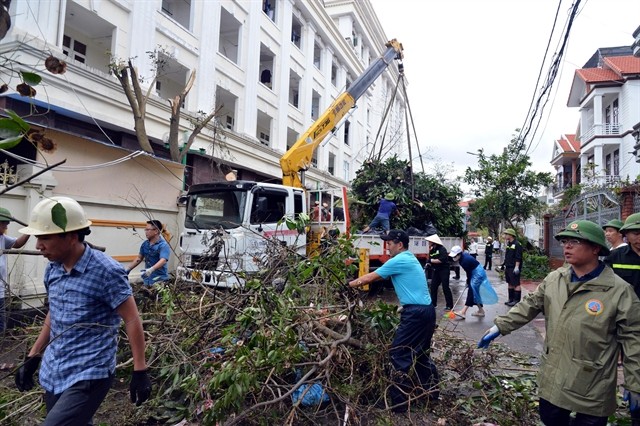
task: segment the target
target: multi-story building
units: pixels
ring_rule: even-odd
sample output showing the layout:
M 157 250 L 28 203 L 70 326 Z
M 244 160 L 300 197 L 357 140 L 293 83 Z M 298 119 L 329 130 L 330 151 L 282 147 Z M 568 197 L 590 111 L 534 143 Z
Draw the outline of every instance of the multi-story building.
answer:
M 224 128 L 222 141 L 214 141 L 210 132 L 205 131 L 194 146 L 193 154 L 187 156 L 187 184 L 214 179 L 210 160 L 235 168 L 242 179 L 275 180 L 281 177 L 279 158 L 330 104 L 385 48 L 385 35 L 369 1 L 271 0 L 220 1 L 166 0 L 146 1 L 116 0 L 96 2 L 67 0 L 52 2 L 17 0 L 11 6 L 13 26 L 3 44 L 19 57 L 22 64 L 40 64 L 50 53 L 67 61 L 69 71 L 63 76 L 44 75 L 47 93 L 38 93 L 34 100 L 51 105 L 60 114 L 76 121 L 78 125 L 100 123 L 103 130 L 121 132 L 122 147 L 137 148 L 132 138 L 132 113 L 119 85 L 109 69 L 110 62 L 132 58 L 145 90 L 158 73 L 147 109 L 147 129 L 159 157 L 164 155 L 163 139 L 167 138 L 169 111 L 167 99 L 174 97 L 185 85 L 192 69 L 197 71 L 195 84 L 183 106 L 184 118 L 217 109 L 219 122 Z M 398 71 L 392 65 L 358 103 L 358 107 L 339 129 L 319 147 L 307 176 L 309 186 L 343 185 L 349 182 L 373 144 L 373 139 L 398 78 Z M 389 119 L 400 129 L 404 112 L 404 101 L 400 90 Z M 157 62 L 162 62 L 162 73 L 157 70 Z
M 576 138 L 579 142 L 580 150 L 579 158 L 582 183 L 592 186 L 611 186 L 627 180 L 634 181 L 640 172 L 640 166 L 636 163 L 634 153 L 635 138 L 633 134 L 640 112 L 640 58 L 634 57 L 631 47 L 600 48 L 581 69 L 576 70 L 568 101 L 568 106 L 580 108 L 580 121 Z
M 563 134 L 561 138 L 554 141 L 551 164 L 556 170 L 555 182 L 552 187 L 553 197 L 557 199 L 561 198 L 563 193 L 568 189 L 580 183 L 581 179 L 580 158 L 580 144 L 575 134 Z
M 282 177 L 279 160 L 314 121 L 385 49 L 387 39 L 369 0 L 61 0 L 57 1 L 15 0 L 10 4 L 11 28 L 0 44 L 4 70 L 1 75 L 11 89 L 0 98 L 1 106 L 15 111 L 35 128 L 44 131 L 57 145 L 55 152 L 42 152 L 26 142 L 0 156 L 10 173 L 29 175 L 40 165 L 64 159 L 68 162 L 0 199 L 26 221 L 29 211 L 41 196 L 68 195 L 80 200 L 97 228 L 92 235 L 117 259 L 126 262 L 137 254 L 145 219 L 152 217 L 164 221 L 174 235 L 180 232 L 178 196 L 190 184 L 223 178 L 226 170 L 235 169 L 239 179 L 278 182 Z M 306 177 L 306 187 L 317 188 L 347 185 L 375 145 L 374 139 L 389 105 L 386 122 L 398 147 L 405 143 L 403 128 L 406 101 L 402 90 L 394 91 L 400 75 L 395 65 L 390 65 L 360 99 L 350 115 L 318 148 Z M 198 136 L 182 163 L 171 161 L 165 142 L 169 134 L 170 100 L 183 90 L 193 70 L 196 74 L 194 85 L 183 103 L 181 124 L 184 134 L 191 130 L 190 120 L 216 109 L 218 126 L 209 126 Z M 145 124 L 155 155 L 142 154 L 133 129 L 133 112 L 117 79 L 111 72 L 110 64 L 130 60 L 135 66 L 143 89 L 149 91 Z M 21 79 L 19 71 L 35 72 L 43 78 L 34 97 L 20 96 L 14 89 Z M 21 279 L 14 273 L 12 281 L 32 280 L 37 288 L 44 262 L 27 260 L 15 270 L 25 271 Z M 67 62 L 66 73 L 57 75 L 44 71 L 44 61 L 51 55 Z

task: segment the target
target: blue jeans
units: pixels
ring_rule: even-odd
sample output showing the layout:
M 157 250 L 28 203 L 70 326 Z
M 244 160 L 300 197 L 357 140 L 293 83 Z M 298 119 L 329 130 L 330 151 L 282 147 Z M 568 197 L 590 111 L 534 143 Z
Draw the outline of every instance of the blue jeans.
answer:
M 56 395 L 47 391 L 44 398 L 47 410 L 47 414 L 43 426 L 76 426 L 93 425 L 92 420 L 93 416 L 106 396 L 111 386 L 114 379 L 114 374 L 111 374 L 108 378 L 81 381 L 76 383 L 62 393 Z
M 392 374 L 392 380 L 395 384 L 391 388 L 390 392 L 392 404 L 396 406 L 407 403 L 407 395 L 418 389 L 421 393 L 428 392 L 431 399 L 437 399 L 439 395 L 438 387 L 439 381 L 439 376 L 435 365 L 432 361 L 429 354 L 432 338 L 435 328 L 435 308 L 431 305 L 405 305 L 402 310 L 400 322 L 390 349 L 390 356 L 393 369 Z M 415 386 L 411 378 L 412 368 L 418 382 Z

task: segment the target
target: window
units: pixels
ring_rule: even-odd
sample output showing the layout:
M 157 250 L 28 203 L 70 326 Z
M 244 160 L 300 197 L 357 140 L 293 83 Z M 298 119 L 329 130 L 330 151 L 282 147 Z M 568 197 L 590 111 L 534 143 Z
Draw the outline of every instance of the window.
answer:
M 219 48 L 218 52 L 234 63 L 238 64 L 239 53 L 238 49 L 240 36 L 241 23 L 229 12 L 222 6 L 221 10 L 219 28 Z
M 67 35 L 63 35 L 63 53 L 69 57 L 79 62 L 84 63 L 86 62 L 87 46 L 83 43 L 76 40 Z
M 263 0 L 262 7 L 263 12 L 273 21 L 275 22 L 275 11 L 276 1 L 274 0 Z
M 350 145 L 349 141 L 350 123 L 348 120 L 345 122 L 344 129 L 344 144 L 348 146 Z
M 328 167 L 328 171 L 331 175 L 335 175 L 335 154 L 331 153 L 329 153 L 329 160 Z
M 607 154 L 605 158 L 605 174 L 610 175 L 612 171 L 612 158 L 611 154 Z
M 162 0 L 161 11 L 186 29 L 190 29 L 191 0 Z
M 259 138 L 261 143 L 264 145 L 269 146 L 269 141 L 270 139 L 269 134 L 262 132 L 260 132 Z
M 350 179 L 350 172 L 349 168 L 350 168 L 350 162 L 345 160 L 343 163 L 343 178 L 345 181 L 349 181 Z
M 312 90 L 312 94 L 311 113 L 311 117 L 314 121 L 315 120 L 319 117 L 320 101 L 321 98 L 319 93 L 314 90 Z
M 259 78 L 259 81 L 268 88 L 273 89 L 273 85 L 274 77 L 273 73 L 274 71 L 275 54 L 265 45 L 261 43 L 260 48 Z
M 251 211 L 250 220 L 251 224 L 276 223 L 285 215 L 285 210 L 287 198 L 287 193 L 283 191 L 276 191 L 262 190 L 259 195 L 254 192 L 254 200 Z
M 322 65 L 321 61 L 322 57 L 322 48 L 317 39 L 314 43 L 313 62 L 315 67 L 319 69 L 321 69 L 321 65 Z
M 617 176 L 620 174 L 619 165 L 620 160 L 619 149 L 616 149 L 613 154 L 613 173 L 611 173 L 615 176 Z
M 333 63 L 332 61 L 331 74 L 331 82 L 334 87 L 337 87 L 337 73 L 338 71 L 337 66 L 334 59 Z
M 302 25 L 301 21 L 294 15 L 292 15 L 292 20 L 291 39 L 292 43 L 298 47 L 300 50 L 301 46 L 302 26 Z

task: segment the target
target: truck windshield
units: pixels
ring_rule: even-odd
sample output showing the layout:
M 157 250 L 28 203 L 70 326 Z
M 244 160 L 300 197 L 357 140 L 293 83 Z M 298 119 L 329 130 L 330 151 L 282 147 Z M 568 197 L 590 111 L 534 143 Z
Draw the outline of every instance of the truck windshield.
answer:
M 202 193 L 191 194 L 188 199 L 185 223 L 185 228 L 200 229 L 216 229 L 221 227 L 225 229 L 235 228 L 241 226 L 243 218 L 247 196 L 247 192 L 243 190 L 224 189 L 219 191 Z

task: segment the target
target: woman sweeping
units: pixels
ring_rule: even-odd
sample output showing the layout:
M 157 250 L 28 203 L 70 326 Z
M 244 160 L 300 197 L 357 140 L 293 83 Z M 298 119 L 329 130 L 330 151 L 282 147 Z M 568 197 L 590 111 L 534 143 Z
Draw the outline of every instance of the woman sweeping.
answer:
M 497 303 L 498 297 L 491 285 L 484 269 L 477 260 L 468 253 L 463 251 L 460 246 L 454 246 L 448 254 L 454 261 L 458 261 L 459 265 L 463 268 L 467 276 L 467 285 L 469 289 L 464 308 L 459 312 L 455 312 L 456 316 L 461 319 L 465 319 L 468 310 L 471 306 L 478 305 L 478 310 L 470 315 L 484 318 L 485 314 L 483 306 Z

